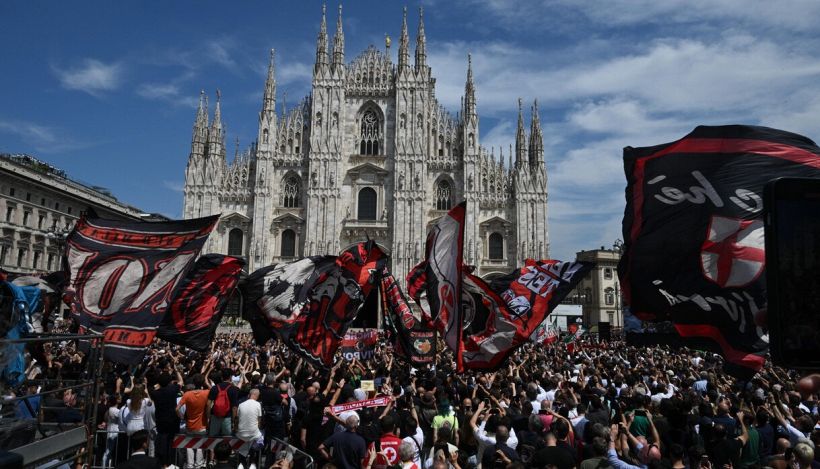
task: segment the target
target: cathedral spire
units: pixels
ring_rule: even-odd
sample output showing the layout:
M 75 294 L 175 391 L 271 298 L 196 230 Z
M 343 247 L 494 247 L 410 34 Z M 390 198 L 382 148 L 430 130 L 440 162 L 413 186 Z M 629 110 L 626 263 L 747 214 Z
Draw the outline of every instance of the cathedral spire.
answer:
M 193 140 L 196 141 L 200 137 L 205 135 L 208 125 L 207 97 L 205 94 L 204 90 L 201 90 L 198 107 L 193 128 Z
M 476 109 L 475 88 L 473 80 L 473 76 L 471 54 L 468 54 L 468 65 L 467 78 L 465 86 L 464 109 L 465 119 L 476 115 Z
M 398 55 L 398 63 L 399 71 L 407 67 L 409 63 L 409 40 L 407 24 L 407 8 L 404 6 L 403 14 L 403 18 Z
M 526 137 L 524 127 L 524 123 L 522 106 L 522 99 L 518 97 L 518 117 L 515 147 L 516 156 L 515 163 L 516 168 L 520 167 L 525 162 L 525 154 L 527 150 L 526 145 Z
M 222 128 L 221 113 L 221 92 L 218 88 L 216 91 L 217 100 L 214 113 L 214 119 L 211 125 L 211 130 L 216 130 L 221 132 Z
M 543 138 L 538 109 L 537 98 L 533 104 L 532 109 L 531 128 L 530 132 L 529 151 L 529 164 L 532 166 L 543 164 Z
M 426 65 L 426 41 L 423 18 L 423 7 L 419 7 L 419 23 L 416 43 L 415 60 L 415 66 L 417 70 L 422 70 Z
M 263 113 L 275 113 L 276 87 L 274 57 L 274 49 L 270 49 L 270 57 L 268 70 L 263 99 Z
M 207 138 L 208 148 L 208 154 L 211 156 L 222 156 L 224 159 L 224 138 L 223 127 L 221 117 L 221 93 L 218 88 L 216 92 L 217 98 L 213 120 L 211 123 Z
M 323 3 L 322 10 L 322 17 L 319 34 L 317 39 L 316 60 L 314 71 L 315 74 L 320 71 L 323 67 L 328 65 L 328 40 L 327 35 L 326 12 L 326 5 Z
M 336 32 L 334 37 L 333 54 L 333 68 L 341 67 L 344 63 L 344 36 L 342 22 L 342 5 L 340 4 L 338 8 L 338 14 L 336 28 Z

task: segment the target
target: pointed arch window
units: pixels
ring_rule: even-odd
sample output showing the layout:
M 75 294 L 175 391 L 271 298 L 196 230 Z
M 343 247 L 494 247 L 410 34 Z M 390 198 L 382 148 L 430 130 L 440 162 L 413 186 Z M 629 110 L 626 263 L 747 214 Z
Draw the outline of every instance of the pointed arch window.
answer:
M 295 257 L 295 253 L 296 235 L 294 230 L 288 229 L 282 232 L 280 253 L 281 257 Z
M 369 187 L 365 187 L 359 191 L 358 198 L 358 209 L 357 216 L 359 220 L 377 220 L 377 195 L 375 190 Z
M 445 180 L 441 180 L 437 185 L 435 195 L 436 210 L 450 210 L 452 207 L 452 189 L 450 183 Z
M 361 119 L 361 126 L 360 154 L 365 155 L 380 155 L 381 127 L 382 127 L 378 114 L 372 109 L 368 109 L 363 115 Z
M 283 206 L 286 208 L 296 208 L 300 206 L 300 202 L 299 198 L 300 192 L 300 182 L 296 176 L 289 176 L 285 181 L 283 189 Z
M 241 229 L 235 228 L 230 230 L 229 234 L 228 245 L 228 256 L 243 256 L 243 247 L 244 235 Z
M 504 259 L 504 240 L 502 235 L 498 232 L 494 232 L 490 234 L 488 242 L 488 251 L 489 259 L 494 260 L 500 260 Z

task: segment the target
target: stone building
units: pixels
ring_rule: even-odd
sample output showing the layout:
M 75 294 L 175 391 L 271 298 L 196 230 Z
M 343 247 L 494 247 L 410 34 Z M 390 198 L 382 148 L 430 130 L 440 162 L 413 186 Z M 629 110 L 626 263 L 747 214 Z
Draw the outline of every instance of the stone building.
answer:
M 584 323 L 589 327 L 594 326 L 601 322 L 608 322 L 612 328 L 623 328 L 623 313 L 621 291 L 617 270 L 621 255 L 620 246 L 616 245 L 609 249 L 602 247 L 598 249 L 581 251 L 576 254 L 576 261 L 594 262 L 596 266 L 576 287 L 565 299 L 565 303 L 582 305 Z
M 54 271 L 60 269 L 64 237 L 70 230 L 82 212 L 91 207 L 103 218 L 141 220 L 157 220 L 166 218 L 158 215 L 147 214 L 136 208 L 120 202 L 104 188 L 90 186 L 68 178 L 65 172 L 31 156 L 19 154 L 0 154 L 0 268 L 9 271 L 29 273 Z
M 549 250 L 547 219 L 547 176 L 537 103 L 533 104 L 527 133 L 520 99 L 516 140 L 505 156 L 480 146 L 478 103 L 471 62 L 468 57 L 462 109 L 454 116 L 436 101 L 435 79 L 427 60 L 427 44 L 421 10 L 412 62 L 405 9 L 398 46 L 397 63 L 392 62 L 389 38 L 383 51 L 371 46 L 349 62 L 346 58 L 341 6 L 332 43 L 328 35 L 324 7 L 317 41 L 311 93 L 293 108 L 277 111 L 275 67 L 273 50 L 264 89 L 255 142 L 228 163 L 218 92 L 213 118 L 208 114 L 207 97 L 202 94 L 196 116 L 184 187 L 184 218 L 221 214 L 221 219 L 205 250 L 246 257 L 249 269 L 310 255 L 333 254 L 368 237 L 377 241 L 392 257 L 392 271 L 400 278 L 423 257 L 426 231 L 450 208 L 465 199 L 468 203 L 464 259 L 485 276 L 507 271 L 521 264 L 524 258 L 548 258 Z

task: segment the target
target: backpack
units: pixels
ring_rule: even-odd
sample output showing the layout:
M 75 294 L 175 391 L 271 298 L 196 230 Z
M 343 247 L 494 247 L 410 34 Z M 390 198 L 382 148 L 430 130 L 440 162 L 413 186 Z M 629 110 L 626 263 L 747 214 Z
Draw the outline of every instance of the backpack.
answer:
M 280 423 L 284 421 L 284 414 L 283 409 L 281 404 L 277 404 L 269 407 L 266 411 L 265 415 L 268 421 L 272 423 Z
M 280 399 L 280 400 L 275 403 L 271 405 L 268 405 L 263 408 L 263 412 L 267 423 L 272 426 L 278 426 L 282 424 L 285 420 L 285 410 L 283 404 L 281 403 L 281 399 L 277 393 L 276 398 Z
M 221 418 L 227 417 L 230 413 L 231 407 L 230 399 L 228 394 L 228 390 L 231 385 L 226 386 L 223 388 L 217 385 L 217 395 L 211 411 L 214 416 Z

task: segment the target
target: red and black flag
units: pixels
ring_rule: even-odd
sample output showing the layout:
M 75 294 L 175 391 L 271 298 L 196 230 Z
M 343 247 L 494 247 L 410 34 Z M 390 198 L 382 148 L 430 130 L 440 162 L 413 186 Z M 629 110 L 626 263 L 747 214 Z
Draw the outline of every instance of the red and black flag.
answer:
M 158 330 L 158 338 L 174 343 L 199 351 L 207 351 L 211 345 L 216 329 L 233 294 L 245 264 L 242 259 L 216 254 L 206 254 L 198 259 L 193 267 L 179 284 L 166 314 Z
M 495 369 L 520 346 L 526 343 L 551 312 L 595 266 L 591 262 L 564 262 L 552 260 L 535 261 L 527 258 L 523 267 L 504 276 L 492 280 L 489 284 L 480 278 L 465 271 L 463 286 L 463 339 L 464 347 L 463 358 L 465 367 L 473 369 Z
M 767 330 L 756 322 L 756 315 L 767 306 L 762 212 L 764 184 L 776 177 L 820 177 L 820 150 L 810 139 L 788 132 L 762 127 L 732 125 L 715 127 L 700 126 L 681 140 L 653 147 L 624 149 L 624 163 L 627 180 L 626 197 L 627 203 L 623 223 L 625 249 L 619 268 L 625 299 L 634 315 L 645 321 L 670 321 L 685 343 L 718 351 L 724 356 L 728 371 L 746 374 L 761 369 L 768 346 Z
M 271 337 L 270 330 L 275 331 L 288 346 L 316 364 L 329 367 L 333 365 L 333 357 L 350 324 L 370 293 L 377 285 L 379 273 L 383 267 L 386 257 L 373 241 L 354 245 L 341 253 L 338 257 L 329 256 L 305 258 L 291 263 L 271 266 L 252 273 L 243 288 L 249 320 L 254 328 L 254 334 L 257 341 L 265 341 Z
M 464 371 L 463 354 L 461 301 L 463 254 L 463 243 L 466 202 L 462 202 L 452 209 L 433 226 L 427 238 L 425 260 L 413 268 L 407 277 L 409 295 L 420 305 L 428 304 L 428 313 L 436 329 L 441 332 L 446 344 L 454 351 L 458 370 Z
M 141 360 L 145 349 L 153 340 L 180 282 L 189 271 L 217 220 L 218 216 L 189 220 L 161 222 L 117 221 L 83 216 L 66 239 L 66 252 L 69 274 L 67 289 L 72 298 L 72 311 L 79 322 L 81 333 L 87 331 L 104 334 L 105 357 L 111 361 L 128 364 L 136 364 Z
M 311 289 L 322 275 L 335 267 L 336 256 L 312 256 L 288 263 L 276 264 L 259 269 L 250 274 L 239 286 L 244 299 L 245 317 L 251 324 L 255 340 L 260 344 L 264 344 L 275 335 L 272 331 L 281 331 L 293 326 L 308 302 Z
M 407 301 L 399 285 L 385 266 L 381 274 L 381 296 L 383 303 L 382 307 L 384 319 L 395 354 L 400 358 L 414 365 L 432 364 L 436 352 L 435 339 L 435 332 L 431 324 L 418 314 L 414 313 Z

